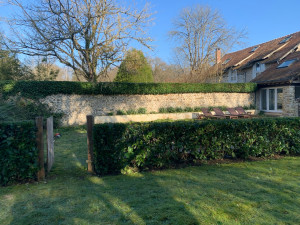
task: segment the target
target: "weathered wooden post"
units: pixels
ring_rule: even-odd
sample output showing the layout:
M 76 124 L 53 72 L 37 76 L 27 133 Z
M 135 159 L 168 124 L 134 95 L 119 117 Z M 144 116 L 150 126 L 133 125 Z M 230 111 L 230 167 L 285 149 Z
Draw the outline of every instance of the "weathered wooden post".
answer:
M 54 161 L 54 144 L 53 127 L 53 118 L 52 116 L 48 118 L 47 119 L 47 172 L 49 173 L 53 165 Z
M 93 164 L 92 165 L 93 159 L 93 130 L 94 120 L 94 116 L 90 115 L 87 115 L 87 136 L 88 154 L 88 161 L 87 159 L 88 167 L 88 172 L 94 173 Z
M 45 177 L 44 160 L 44 150 L 43 133 L 43 117 L 37 117 L 36 120 L 37 133 L 36 134 L 36 140 L 38 151 L 38 160 L 39 170 L 37 174 L 37 177 L 38 181 L 43 180 Z

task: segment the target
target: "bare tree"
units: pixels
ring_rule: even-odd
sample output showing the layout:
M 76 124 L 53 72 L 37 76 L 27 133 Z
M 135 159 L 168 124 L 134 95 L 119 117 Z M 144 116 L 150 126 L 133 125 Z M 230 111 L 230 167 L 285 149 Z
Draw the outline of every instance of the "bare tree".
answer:
M 148 60 L 150 63 L 152 67 L 154 82 L 161 83 L 180 83 L 184 80 L 185 74 L 185 72 L 179 65 L 175 64 L 169 64 L 157 57 L 152 59 L 150 57 Z
M 20 14 L 12 18 L 8 21 L 12 31 L 11 45 L 16 47 L 17 51 L 30 56 L 48 56 L 57 58 L 63 64 L 71 68 L 75 71 L 75 75 L 83 76 L 85 80 L 92 82 L 96 82 L 99 77 L 105 76 L 109 67 L 120 62 L 131 41 L 135 41 L 144 46 L 150 48 L 149 44 L 151 40 L 147 35 L 146 29 L 152 20 L 148 5 L 140 10 L 119 5 L 117 0 L 36 0 L 26 4 L 18 0 L 9 0 L 10 3 L 19 8 Z
M 208 78 L 209 69 L 215 62 L 215 49 L 220 48 L 225 52 L 229 50 L 236 45 L 241 44 L 241 39 L 246 36 L 244 31 L 238 31 L 234 28 L 228 26 L 218 11 L 214 11 L 209 7 L 198 5 L 191 8 L 184 8 L 178 17 L 173 21 L 174 28 L 169 32 L 169 36 L 179 43 L 175 50 L 175 57 L 178 64 L 185 68 L 189 68 L 190 81 L 203 82 Z

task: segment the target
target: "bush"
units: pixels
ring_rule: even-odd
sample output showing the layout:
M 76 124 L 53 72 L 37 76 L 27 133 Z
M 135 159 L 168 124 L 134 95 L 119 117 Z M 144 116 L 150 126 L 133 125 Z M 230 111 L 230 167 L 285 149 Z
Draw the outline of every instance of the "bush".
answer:
M 189 84 L 183 83 L 101 83 L 95 84 L 84 82 L 51 81 L 0 81 L 0 92 L 4 98 L 17 95 L 28 98 L 35 99 L 43 98 L 47 96 L 58 94 L 96 95 L 142 95 L 151 94 L 155 95 L 160 94 L 183 93 L 212 93 L 216 92 L 239 93 L 250 93 L 255 91 L 257 86 L 253 83 L 225 83 L 211 84 L 193 83 Z
M 0 112 L 1 110 L 0 118 L 0 122 L 6 122 L 10 121 L 11 122 L 27 120 L 33 120 L 37 117 L 39 116 L 43 116 L 45 118 L 49 118 L 47 117 L 53 116 L 54 122 L 54 126 L 55 128 L 59 126 L 60 125 L 60 121 L 64 114 L 60 113 L 54 113 L 52 109 L 48 106 L 45 104 L 40 103 L 38 100 L 34 100 L 21 98 L 19 97 L 20 98 L 16 98 L 12 101 L 6 101 L 6 102 L 0 99 Z
M 117 110 L 116 115 L 127 115 L 127 113 L 125 111 L 121 110 Z
M 19 122 L 15 123 L 0 123 L 0 185 L 6 185 L 10 182 L 17 181 L 17 182 L 30 180 L 36 178 L 36 174 L 38 170 L 38 165 L 37 161 L 38 157 L 38 151 L 36 147 L 36 130 L 35 126 L 33 122 Z
M 99 124 L 94 126 L 94 165 L 96 173 L 100 175 L 120 173 L 121 170 L 132 167 L 142 170 L 170 167 L 181 163 L 188 164 L 192 164 L 200 160 L 221 159 L 225 157 L 240 158 L 271 156 L 275 154 L 300 154 L 300 133 L 299 129 L 300 123 L 300 118 L 265 118 L 263 119 L 223 120 L 213 121 L 188 121 L 166 122 L 139 123 L 117 124 Z
M 153 82 L 154 80 L 151 67 L 144 55 L 142 51 L 134 49 L 133 49 L 129 51 L 128 51 L 125 58 L 120 65 L 118 72 L 114 81 L 117 82 L 124 82 L 137 83 L 144 82 L 148 83 L 149 82 Z
M 137 112 L 139 114 L 146 114 L 147 113 L 147 109 L 145 108 L 139 108 Z

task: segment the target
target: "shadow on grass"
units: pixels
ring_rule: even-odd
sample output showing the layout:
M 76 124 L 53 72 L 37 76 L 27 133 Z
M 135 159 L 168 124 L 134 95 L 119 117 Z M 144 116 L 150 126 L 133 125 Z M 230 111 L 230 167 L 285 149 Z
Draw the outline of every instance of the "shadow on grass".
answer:
M 56 142 L 56 160 L 54 169 L 49 175 L 47 183 L 24 185 L 17 187 L 11 187 L 4 193 L 4 197 L 10 193 L 15 196 L 11 203 L 6 221 L 0 221 L 4 224 L 299 224 L 300 192 L 299 181 L 300 175 L 297 169 L 300 165 L 299 159 L 260 162 L 205 166 L 134 174 L 130 176 L 121 175 L 117 176 L 98 177 L 88 175 L 85 169 L 86 151 L 86 135 L 84 129 L 74 131 L 62 132 L 62 138 Z

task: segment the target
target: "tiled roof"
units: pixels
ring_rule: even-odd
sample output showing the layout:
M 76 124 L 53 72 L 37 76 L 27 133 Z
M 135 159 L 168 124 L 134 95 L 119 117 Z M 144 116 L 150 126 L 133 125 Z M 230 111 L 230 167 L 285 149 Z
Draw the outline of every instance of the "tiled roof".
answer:
M 298 51 L 288 55 L 286 58 L 278 63 L 275 63 L 271 64 L 269 68 L 260 74 L 254 79 L 251 81 L 260 84 L 264 84 L 279 83 L 288 82 L 290 83 L 296 78 L 300 75 L 300 51 Z M 287 67 L 283 68 L 276 68 L 283 62 L 294 59 L 296 60 L 296 61 Z
M 264 43 L 249 47 L 239 51 L 230 53 L 223 56 L 220 63 L 224 63 L 227 58 L 231 60 L 223 66 L 226 71 L 227 68 L 234 67 L 234 69 L 242 69 L 249 66 L 254 62 L 258 61 L 262 61 L 262 63 L 269 63 L 275 61 L 281 57 L 287 52 L 298 44 L 300 43 L 300 32 L 295 33 L 287 35 L 283 37 L 272 40 Z M 281 41 L 290 36 L 292 37 L 288 42 L 280 44 Z M 259 46 L 256 51 L 252 52 L 251 51 L 255 46 Z M 265 59 L 268 55 L 270 56 Z
M 230 53 L 223 56 L 219 65 L 223 64 L 222 67 L 225 71 L 230 68 L 237 69 L 244 69 L 252 66 L 254 63 L 259 61 L 261 63 L 268 64 L 267 70 L 262 73 L 253 80 L 253 82 L 261 83 L 269 81 L 278 80 L 285 81 L 289 80 L 291 76 L 293 76 L 300 71 L 300 65 L 299 61 L 288 67 L 280 69 L 276 69 L 278 65 L 277 62 L 281 63 L 283 61 L 291 57 L 300 57 L 299 52 L 293 53 L 294 48 L 299 45 L 298 50 L 300 49 L 300 32 L 295 32 L 297 33 L 287 35 L 283 37 L 272 40 L 264 43 L 249 47 L 245 49 L 235 52 Z M 283 39 L 290 37 L 288 41 L 284 43 L 280 43 Z M 225 65 L 224 62 L 230 58 L 230 60 Z M 258 47 L 254 52 L 250 52 L 256 47 Z

